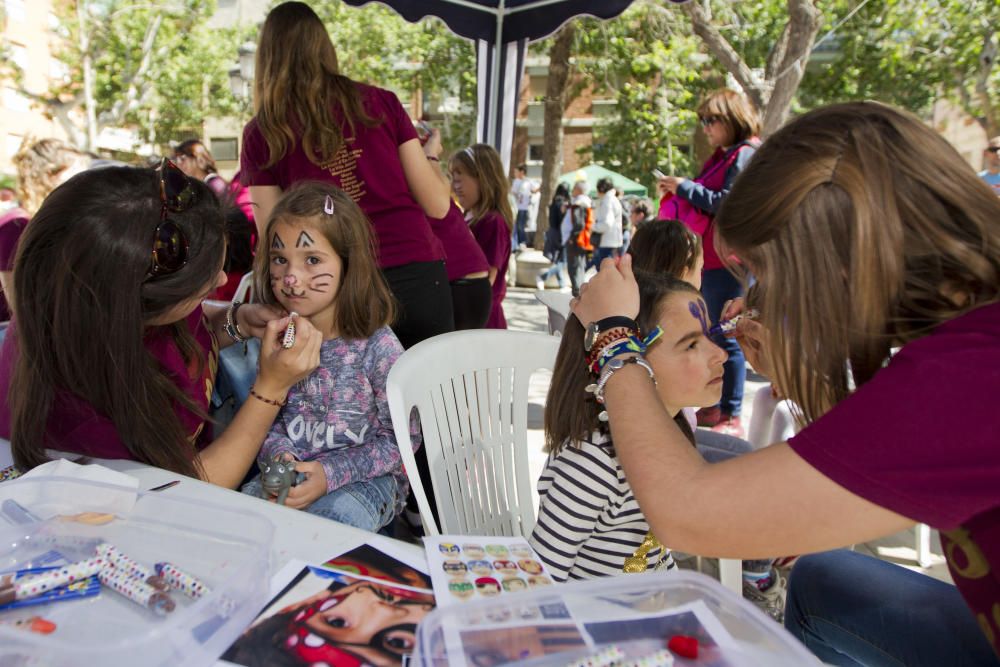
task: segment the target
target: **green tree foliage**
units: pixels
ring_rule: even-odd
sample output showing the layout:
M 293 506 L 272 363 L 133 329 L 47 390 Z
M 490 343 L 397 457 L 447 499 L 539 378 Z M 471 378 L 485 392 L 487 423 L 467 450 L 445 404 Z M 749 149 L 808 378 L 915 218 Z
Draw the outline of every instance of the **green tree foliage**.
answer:
M 205 23 L 215 8 L 214 0 L 169 0 L 153 3 L 136 0 L 79 0 L 79 3 L 57 3 L 54 9 L 57 21 L 54 55 L 65 67 L 65 77 L 52 81 L 50 89 L 43 93 L 21 89 L 49 116 L 58 119 L 77 144 L 90 148 L 88 139 L 106 127 L 135 128 L 143 141 L 166 140 L 184 132 L 197 132 L 205 115 L 228 115 L 238 108 L 229 90 L 227 72 L 239 42 L 236 29 L 209 29 Z M 89 72 L 92 82 L 92 113 L 87 114 L 88 98 L 85 82 Z M 20 72 L 15 68 L 5 73 L 20 84 Z M 89 127 L 88 116 L 97 127 Z
M 854 16 L 837 29 L 832 60 L 825 64 L 813 64 L 800 89 L 800 104 L 807 108 L 831 102 L 859 99 L 873 99 L 900 106 L 919 114 L 925 114 L 936 99 L 945 96 L 962 105 L 966 111 L 979 120 L 991 135 L 1000 133 L 1000 69 L 997 65 L 997 28 L 1000 24 L 1000 4 L 993 0 L 870 0 Z M 829 5 L 821 35 L 859 4 L 858 0 L 833 0 Z
M 311 4 L 326 25 L 336 48 L 342 73 L 356 80 L 371 83 L 394 90 L 406 106 L 415 91 L 420 91 L 425 99 L 459 98 L 459 109 L 443 118 L 435 118 L 436 110 L 430 109 L 429 120 L 441 129 L 446 152 L 468 144 L 472 140 L 475 115 L 476 81 L 475 55 L 472 43 L 455 35 L 439 19 L 429 18 L 415 24 L 408 23 L 392 10 L 376 3 L 356 7 L 348 6 L 338 0 L 325 0 Z
M 686 27 L 683 17 L 651 3 L 640 2 L 635 4 L 619 18 L 604 22 L 591 19 L 581 20 L 576 43 L 576 62 L 580 75 L 576 86 L 592 86 L 596 97 L 610 97 L 615 100 L 614 109 L 595 126 L 593 145 L 579 149 L 583 156 L 653 188 L 654 179 L 651 174 L 654 168 L 681 173 L 690 172 L 692 160 L 691 146 L 696 124 L 695 108 L 699 97 L 721 79 L 716 76 L 705 76 L 705 57 L 698 52 L 699 43 Z

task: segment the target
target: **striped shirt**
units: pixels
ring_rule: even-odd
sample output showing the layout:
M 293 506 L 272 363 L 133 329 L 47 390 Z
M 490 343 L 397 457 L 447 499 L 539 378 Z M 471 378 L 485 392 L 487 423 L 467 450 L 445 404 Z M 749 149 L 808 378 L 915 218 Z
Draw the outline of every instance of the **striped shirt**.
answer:
M 649 528 L 616 457 L 609 437 L 595 432 L 590 440 L 566 445 L 558 453 L 550 455 L 538 484 L 540 507 L 538 519 L 529 541 L 556 581 L 623 575 L 624 560 L 633 555 L 643 542 Z M 647 553 L 647 566 L 651 571 L 661 558 L 661 547 Z M 674 562 L 668 551 L 662 567 L 674 568 Z

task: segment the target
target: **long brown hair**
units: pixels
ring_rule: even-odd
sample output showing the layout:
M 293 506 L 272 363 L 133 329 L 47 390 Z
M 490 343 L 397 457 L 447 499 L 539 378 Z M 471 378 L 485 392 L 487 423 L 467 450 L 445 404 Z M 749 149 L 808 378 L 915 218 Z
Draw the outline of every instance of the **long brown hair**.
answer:
M 204 171 L 210 174 L 217 174 L 218 172 L 214 158 L 210 152 L 200 140 L 196 139 L 189 139 L 180 143 L 174 150 L 174 157 L 181 156 L 194 160 L 199 167 Z
M 274 227 L 281 222 L 310 225 L 324 236 L 342 261 L 343 272 L 334 304 L 334 320 L 341 336 L 352 339 L 368 338 L 379 328 L 390 324 L 394 319 L 396 311 L 394 300 L 375 258 L 375 239 L 368 219 L 354 201 L 343 191 L 331 185 L 318 182 L 304 182 L 292 188 L 278 201 L 266 226 L 259 249 L 254 260 L 254 291 L 264 303 L 280 307 L 271 287 L 270 260 L 269 253 Z M 327 196 L 333 201 L 334 212 L 328 215 L 324 209 Z
M 587 367 L 586 354 L 583 344 L 584 328 L 575 315 L 570 315 L 563 332 L 544 412 L 545 452 L 558 452 L 567 444 L 589 440 L 593 432 L 605 428 L 597 417 L 602 408 L 585 388 L 594 381 Z M 658 325 L 667 297 L 680 292 L 701 295 L 693 286 L 669 275 L 637 271 L 635 275 L 639 286 L 640 308 L 636 321 L 643 335 Z M 673 420 L 694 445 L 694 436 L 687 420 L 680 411 Z M 660 382 L 669 380 L 661 377 Z
M 18 351 L 9 391 L 12 426 L 11 441 L 15 463 L 24 470 L 46 462 L 46 427 L 57 392 L 69 392 L 112 421 L 124 445 L 138 461 L 194 477 L 200 472 L 193 445 L 175 411 L 177 403 L 206 418 L 164 371 L 143 343 L 147 323 L 207 291 L 221 269 L 224 249 L 224 224 L 218 203 L 208 187 L 196 179 L 188 179 L 195 192 L 195 204 L 184 212 L 167 214 L 189 241 L 188 262 L 174 273 L 147 279 L 154 233 L 161 216 L 159 176 L 151 169 L 109 167 L 80 173 L 51 193 L 21 237 L 14 269 L 14 305 Z M 183 321 L 168 326 L 184 358 L 202 370 L 206 361 Z
M 301 2 L 286 2 L 277 6 L 268 14 L 260 34 L 256 57 L 254 93 L 255 120 L 269 148 L 269 160 L 265 167 L 270 167 L 283 158 L 300 136 L 305 156 L 316 165 L 333 158 L 344 144 L 345 139 L 341 124 L 345 122 L 352 135 L 357 122 L 369 127 L 379 124 L 365 109 L 357 85 L 350 79 L 340 74 L 336 50 L 323 23 L 309 6 Z
M 678 278 L 695 269 L 698 259 L 702 252 L 702 239 L 679 220 L 658 219 L 643 224 L 635 233 L 627 251 L 633 257 L 633 269 L 650 272 L 661 272 Z
M 509 230 L 513 229 L 513 214 L 508 195 L 510 188 L 500 156 L 492 146 L 485 144 L 475 144 L 453 154 L 449 162 L 449 169 L 458 163 L 464 172 L 477 181 L 479 188 L 479 200 L 471 209 L 473 226 L 488 212 L 497 211 L 503 219 Z
M 820 108 L 793 121 L 767 140 L 727 197 L 715 222 L 720 256 L 735 252 L 759 279 L 762 318 L 770 333 L 770 351 L 778 386 L 801 407 L 805 423 L 815 420 L 848 394 L 848 364 L 858 387 L 871 378 L 889 357 L 890 349 L 926 335 L 939 325 L 1000 297 L 1000 201 L 944 139 L 911 114 L 871 101 Z

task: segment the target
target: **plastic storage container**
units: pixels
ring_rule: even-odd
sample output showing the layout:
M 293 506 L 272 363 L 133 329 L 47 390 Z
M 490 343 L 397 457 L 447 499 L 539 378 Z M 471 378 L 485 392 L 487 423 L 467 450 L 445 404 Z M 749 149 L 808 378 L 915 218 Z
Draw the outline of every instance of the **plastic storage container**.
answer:
M 139 493 L 133 508 L 105 525 L 89 525 L 56 517 L 15 526 L 0 515 L 0 572 L 32 567 L 55 549 L 71 562 L 93 555 L 94 546 L 104 540 L 150 568 L 155 562 L 168 561 L 208 584 L 212 591 L 198 600 L 189 599 L 177 591 L 170 592 L 178 607 L 163 618 L 106 588 L 94 597 L 48 603 L 0 613 L 0 665 L 91 666 L 182 665 L 189 666 L 210 664 L 227 648 L 267 602 L 270 570 L 270 549 L 274 528 L 269 520 L 256 515 L 172 497 L 167 493 Z M 61 477 L 37 477 L 0 484 L 0 503 L 9 498 L 42 518 L 65 506 L 67 496 L 80 499 L 70 512 L 105 511 L 108 495 L 135 492 L 122 487 Z M 48 636 L 5 625 L 4 621 L 36 614 L 55 623 L 58 629 Z
M 426 666 L 518 665 L 525 667 L 567 665 L 615 645 L 633 660 L 664 649 L 670 637 L 676 634 L 700 637 L 699 658 L 690 661 L 674 655 L 675 665 L 799 667 L 822 664 L 783 628 L 752 605 L 708 577 L 692 572 L 676 570 L 608 578 L 546 587 L 521 594 L 454 605 L 433 611 L 419 626 L 416 647 L 411 664 Z

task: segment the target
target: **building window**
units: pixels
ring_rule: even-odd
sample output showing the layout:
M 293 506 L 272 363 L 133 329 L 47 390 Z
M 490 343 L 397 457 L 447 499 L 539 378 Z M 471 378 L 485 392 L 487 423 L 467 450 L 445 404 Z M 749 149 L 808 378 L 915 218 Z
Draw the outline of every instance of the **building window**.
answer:
M 215 159 L 221 161 L 235 161 L 239 159 L 238 148 L 238 140 L 234 137 L 219 138 L 215 137 L 210 138 L 210 149 Z
M 25 4 L 24 0 L 5 0 L 5 9 L 7 17 L 12 21 L 17 22 L 25 22 L 26 18 Z
M 544 148 L 543 144 L 529 144 L 528 149 L 528 155 L 527 162 L 543 162 L 543 152 Z
M 69 82 L 69 70 L 66 64 L 56 58 L 50 58 L 49 69 L 49 75 L 50 79 L 61 82 Z

